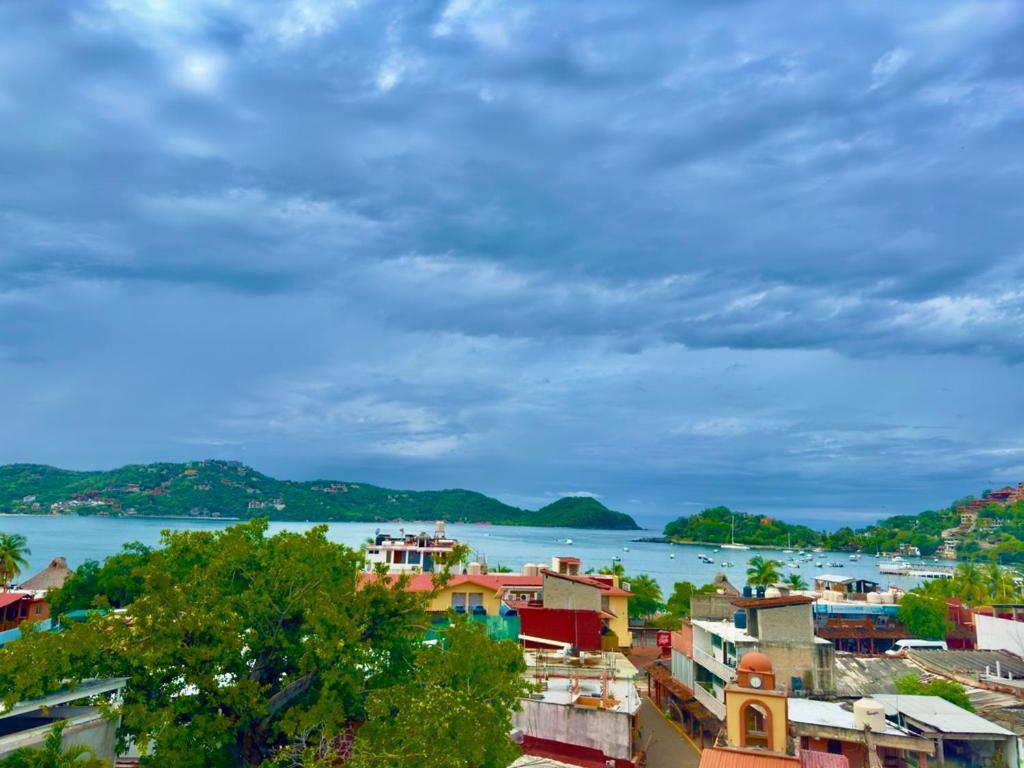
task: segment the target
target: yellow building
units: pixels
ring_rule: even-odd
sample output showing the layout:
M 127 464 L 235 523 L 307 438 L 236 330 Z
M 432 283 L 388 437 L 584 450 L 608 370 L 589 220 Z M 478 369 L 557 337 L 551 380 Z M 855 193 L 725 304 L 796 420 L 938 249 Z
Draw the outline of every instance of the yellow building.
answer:
M 725 691 L 727 738 L 729 747 L 741 749 L 760 749 L 779 754 L 787 753 L 788 704 L 786 693 L 775 688 L 775 675 L 771 661 L 766 655 L 753 651 L 743 655 L 738 664 L 736 681 L 726 686 Z

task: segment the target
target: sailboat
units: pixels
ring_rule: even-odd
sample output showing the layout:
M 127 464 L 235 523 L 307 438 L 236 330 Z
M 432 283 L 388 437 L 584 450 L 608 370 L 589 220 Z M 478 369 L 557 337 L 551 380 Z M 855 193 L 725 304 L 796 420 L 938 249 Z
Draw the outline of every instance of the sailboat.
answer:
M 744 544 L 737 544 L 735 541 L 735 516 L 733 516 L 731 526 L 731 543 L 719 545 L 724 549 L 745 550 L 750 550 L 750 547 Z

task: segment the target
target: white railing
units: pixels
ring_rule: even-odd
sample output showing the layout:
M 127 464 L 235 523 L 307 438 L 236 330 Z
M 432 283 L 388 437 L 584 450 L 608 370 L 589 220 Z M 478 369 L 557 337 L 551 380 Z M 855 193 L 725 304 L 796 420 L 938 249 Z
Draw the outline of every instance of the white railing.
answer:
M 713 694 L 709 692 L 700 684 L 695 682 L 693 689 L 695 697 L 707 710 L 720 720 L 726 719 L 726 711 L 725 704 L 717 699 Z
M 712 655 L 698 648 L 694 648 L 694 661 L 710 671 L 725 682 L 729 682 L 735 678 L 735 669 L 722 662 Z

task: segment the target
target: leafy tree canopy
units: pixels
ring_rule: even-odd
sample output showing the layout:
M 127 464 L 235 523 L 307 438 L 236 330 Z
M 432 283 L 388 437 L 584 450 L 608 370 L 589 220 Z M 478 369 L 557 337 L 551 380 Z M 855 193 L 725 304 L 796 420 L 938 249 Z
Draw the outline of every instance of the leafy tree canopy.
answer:
M 952 680 L 937 678 L 927 683 L 923 682 L 917 675 L 911 673 L 900 677 L 894 681 L 898 693 L 905 695 L 928 695 L 940 697 L 970 712 L 975 711 L 963 686 Z
M 948 610 L 944 600 L 912 591 L 902 597 L 899 604 L 897 618 L 914 638 L 929 640 L 944 640 L 952 627 L 948 619 Z
M 364 721 L 368 749 L 389 747 L 376 742 L 388 729 L 369 725 L 381 717 L 384 692 L 418 684 L 431 690 L 459 684 L 463 707 L 486 708 L 493 694 L 504 704 L 520 683 L 518 671 L 500 648 L 492 651 L 505 661 L 482 672 L 490 686 L 467 691 L 464 678 L 442 675 L 448 661 L 424 656 L 421 639 L 429 626 L 424 595 L 405 591 L 403 579 L 378 578 L 361 585 L 361 554 L 327 540 L 325 526 L 267 537 L 267 521 L 257 520 L 222 530 L 165 532 L 162 547 L 148 554 L 132 574 L 143 586 L 123 613 L 96 616 L 61 633 L 32 633 L 0 650 L 0 687 L 5 703 L 34 698 L 88 677 L 128 677 L 121 707 L 123 735 L 151 752 L 148 764 L 180 768 L 258 766 L 309 737 L 330 745 Z M 475 740 L 505 744 L 510 723 L 484 718 L 465 741 L 467 751 Z M 485 640 L 456 633 L 451 644 L 457 652 Z M 445 766 L 465 765 L 455 752 Z M 392 763 L 397 766 L 424 764 L 415 762 Z

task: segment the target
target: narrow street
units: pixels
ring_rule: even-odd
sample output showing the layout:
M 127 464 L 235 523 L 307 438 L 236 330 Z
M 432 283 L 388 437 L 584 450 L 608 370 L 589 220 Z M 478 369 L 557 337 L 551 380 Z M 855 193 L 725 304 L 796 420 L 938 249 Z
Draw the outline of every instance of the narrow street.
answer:
M 641 733 L 639 745 L 647 749 L 647 768 L 697 768 L 701 759 L 698 750 L 654 705 L 649 699 L 645 698 L 641 706 L 639 718 Z

